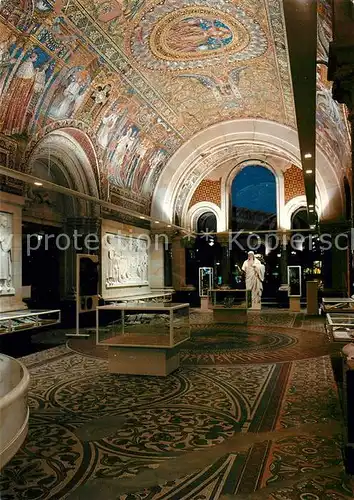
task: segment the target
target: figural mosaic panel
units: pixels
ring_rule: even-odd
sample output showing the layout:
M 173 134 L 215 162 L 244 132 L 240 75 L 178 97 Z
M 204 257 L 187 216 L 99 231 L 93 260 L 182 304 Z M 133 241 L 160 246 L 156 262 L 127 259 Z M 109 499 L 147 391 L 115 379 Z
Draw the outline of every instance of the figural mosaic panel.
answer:
M 50 128 L 70 127 L 88 131 L 97 153 L 103 180 L 113 189 L 149 200 L 162 170 L 171 155 L 192 135 L 215 123 L 236 118 L 263 118 L 296 127 L 295 116 L 283 13 L 281 0 L 100 0 L 35 0 L 34 5 L 28 0 L 2 0 L 0 11 L 0 133 L 24 142 L 32 140 Z M 322 142 L 329 155 L 335 144 L 329 140 Z M 326 120 L 319 116 L 324 136 L 328 135 Z

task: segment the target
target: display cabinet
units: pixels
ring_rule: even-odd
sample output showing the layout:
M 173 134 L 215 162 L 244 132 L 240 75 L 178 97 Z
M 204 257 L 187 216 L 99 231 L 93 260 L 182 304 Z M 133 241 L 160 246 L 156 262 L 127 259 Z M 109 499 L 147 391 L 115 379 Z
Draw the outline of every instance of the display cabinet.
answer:
M 213 309 L 234 308 L 249 309 L 252 305 L 252 301 L 251 290 L 241 289 L 214 289 L 210 290 L 210 296 Z
M 167 375 L 179 367 L 179 354 L 180 346 L 190 338 L 189 304 L 163 303 L 138 303 L 113 304 L 96 307 L 96 340 L 98 345 L 104 345 L 108 347 L 109 371 L 115 373 L 122 373 L 152 375 Z
M 247 311 L 252 305 L 252 295 L 250 290 L 242 289 L 225 289 L 222 288 L 218 289 L 212 289 L 210 292 L 211 305 L 213 310 L 214 321 L 218 323 L 228 323 L 247 324 Z
M 326 313 L 326 329 L 331 341 L 338 342 L 346 342 L 354 340 L 354 314 L 350 314 Z
M 211 267 L 203 267 L 199 268 L 199 296 L 202 297 L 207 297 L 209 296 L 209 292 L 213 287 L 213 268 Z
M 61 319 L 61 310 L 29 310 L 22 310 L 0 313 L 0 334 L 4 334 L 9 333 L 52 325 L 60 323 Z
M 289 297 L 301 297 L 302 292 L 301 283 L 301 266 L 288 266 L 287 268 L 288 284 L 288 293 Z
M 325 298 L 322 298 L 322 309 L 325 314 L 330 313 L 338 313 L 342 314 L 346 312 L 354 313 L 354 300 L 351 298 L 334 298 L 329 297 Z

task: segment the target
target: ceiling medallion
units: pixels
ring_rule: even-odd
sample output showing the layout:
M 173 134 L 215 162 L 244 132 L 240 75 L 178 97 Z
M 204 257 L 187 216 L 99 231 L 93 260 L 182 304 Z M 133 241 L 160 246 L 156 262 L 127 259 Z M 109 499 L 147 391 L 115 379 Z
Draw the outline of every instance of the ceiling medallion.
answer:
M 239 22 L 228 15 L 219 13 L 212 9 L 205 7 L 189 7 L 172 12 L 164 17 L 154 26 L 149 39 L 151 52 L 158 58 L 173 61 L 178 61 L 209 58 L 219 52 L 239 51 L 245 48 L 249 42 L 248 32 Z
M 242 8 L 224 0 L 210 1 L 207 6 L 200 4 L 200 0 L 182 0 L 177 9 L 175 0 L 166 0 L 165 4 L 159 4 L 144 15 L 139 24 L 135 29 L 131 41 L 131 50 L 135 58 L 142 64 L 152 69 L 186 70 L 215 64 L 217 61 L 228 63 L 246 60 L 261 56 L 267 49 L 268 45 L 266 35 L 258 23 L 250 18 Z

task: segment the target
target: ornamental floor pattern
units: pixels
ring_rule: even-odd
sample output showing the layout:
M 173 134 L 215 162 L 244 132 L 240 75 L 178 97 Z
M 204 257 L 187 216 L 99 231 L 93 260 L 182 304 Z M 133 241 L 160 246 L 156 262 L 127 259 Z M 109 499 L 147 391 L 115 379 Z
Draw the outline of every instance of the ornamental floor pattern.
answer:
M 255 358 L 236 358 L 220 363 L 200 362 L 189 354 L 189 362 L 167 378 L 114 375 L 108 373 L 106 359 L 76 352 L 63 345 L 22 358 L 31 373 L 29 434 L 20 451 L 3 470 L 0 481 L 0 496 L 2 500 L 54 500 L 64 498 L 70 500 L 188 500 L 222 500 L 237 498 L 289 500 L 353 499 L 352 483 L 344 473 L 341 457 L 342 426 L 337 392 L 329 356 L 312 347 L 313 357 L 308 356 L 304 349 L 286 359 L 273 359 L 265 355 L 299 348 L 302 336 L 319 334 L 318 348 L 328 349 L 326 337 L 320 332 L 273 325 L 271 330 L 264 325 L 250 327 L 255 338 L 237 340 L 239 352 Z M 206 322 L 204 328 L 195 323 L 199 345 L 190 344 L 187 353 L 202 350 L 203 338 L 216 342 Z M 227 332 L 225 342 L 214 348 L 217 353 L 233 341 Z M 211 346 L 203 348 L 210 356 Z M 266 339 L 266 328 L 270 333 L 270 339 Z

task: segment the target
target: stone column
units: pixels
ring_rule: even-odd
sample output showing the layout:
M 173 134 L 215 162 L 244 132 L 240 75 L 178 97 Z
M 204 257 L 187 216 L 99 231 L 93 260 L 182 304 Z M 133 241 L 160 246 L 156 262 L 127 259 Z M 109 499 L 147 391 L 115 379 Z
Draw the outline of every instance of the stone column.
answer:
M 222 285 L 231 285 L 231 260 L 230 255 L 231 251 L 230 244 L 230 234 L 227 232 L 223 233 L 217 233 L 217 240 L 220 244 L 222 249 L 221 263 Z
M 172 239 L 172 285 L 175 290 L 178 291 L 185 289 L 186 285 L 186 263 L 185 246 L 183 243 L 183 236 L 180 234 L 176 234 Z
M 150 264 L 149 267 L 149 283 L 151 289 L 163 289 L 165 286 L 164 265 L 165 255 L 165 251 L 168 250 L 170 243 L 170 236 L 166 231 L 162 232 L 157 230 L 151 230 L 150 234 L 151 240 L 149 255 Z

